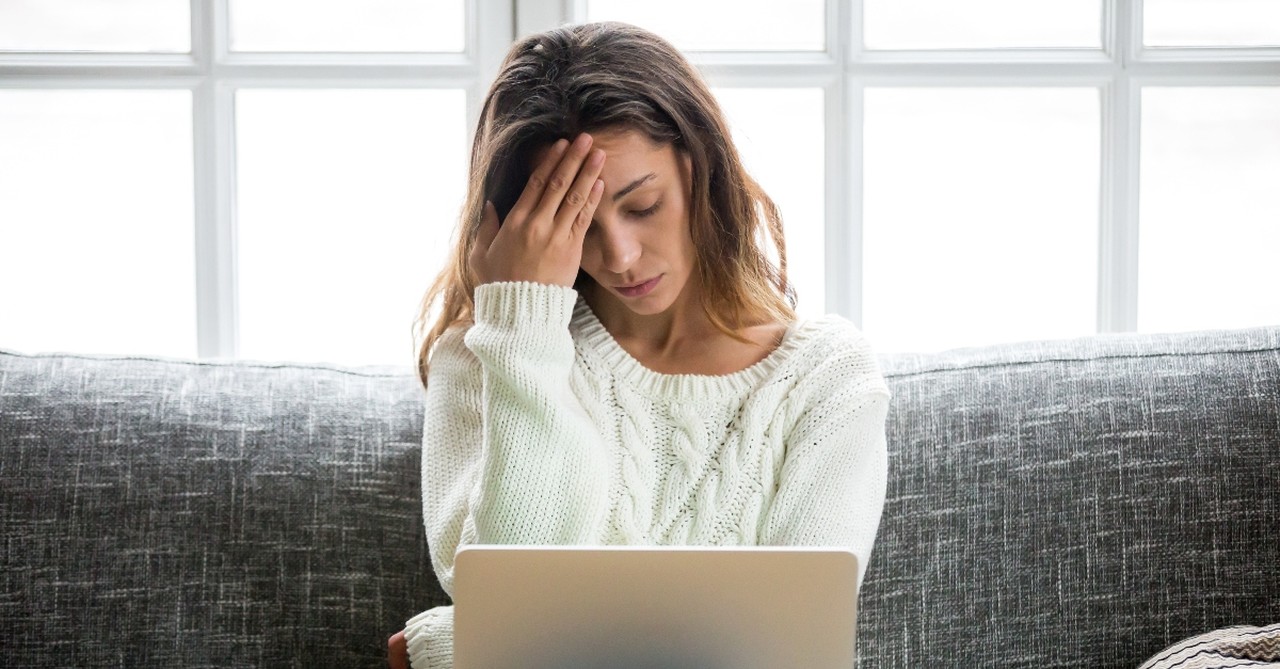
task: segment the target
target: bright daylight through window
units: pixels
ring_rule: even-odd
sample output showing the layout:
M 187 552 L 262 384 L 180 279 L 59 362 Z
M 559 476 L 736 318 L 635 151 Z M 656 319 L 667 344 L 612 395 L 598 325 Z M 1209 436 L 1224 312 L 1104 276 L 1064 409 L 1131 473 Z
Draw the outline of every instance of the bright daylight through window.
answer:
M 1280 188 L 1280 3 L 1267 0 L 819 0 L 775 1 L 460 0 L 115 0 L 7 0 L 0 4 L 0 314 L 0 347 L 18 350 L 295 360 L 343 364 L 412 364 L 411 322 L 424 289 L 443 263 L 465 190 L 469 138 L 488 82 L 513 38 L 570 21 L 624 20 L 653 29 L 692 54 L 724 107 L 748 168 L 781 207 L 801 316 L 837 311 L 860 324 L 882 352 L 914 351 L 1105 332 L 1195 330 L 1280 323 Z

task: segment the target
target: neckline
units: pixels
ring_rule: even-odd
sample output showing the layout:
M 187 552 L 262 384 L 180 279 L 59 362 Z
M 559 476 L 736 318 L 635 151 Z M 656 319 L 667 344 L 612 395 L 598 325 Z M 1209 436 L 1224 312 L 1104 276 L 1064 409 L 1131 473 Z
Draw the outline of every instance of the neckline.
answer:
M 649 395 L 690 399 L 742 394 L 756 387 L 772 373 L 802 345 L 809 332 L 808 322 L 798 319 L 788 324 L 779 344 L 762 359 L 740 370 L 722 375 L 686 374 L 666 374 L 649 369 L 622 347 L 606 329 L 581 295 L 575 305 L 572 321 L 581 341 L 595 353 L 616 376 Z

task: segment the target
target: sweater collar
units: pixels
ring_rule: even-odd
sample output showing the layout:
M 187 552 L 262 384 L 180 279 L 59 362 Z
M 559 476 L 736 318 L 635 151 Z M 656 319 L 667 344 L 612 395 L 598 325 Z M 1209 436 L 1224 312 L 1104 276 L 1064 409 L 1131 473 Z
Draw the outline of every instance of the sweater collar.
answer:
M 810 321 L 797 320 L 789 325 L 779 345 L 764 358 L 744 369 L 725 375 L 667 374 L 656 372 L 645 367 L 621 346 L 605 328 L 583 298 L 579 296 L 574 308 L 570 327 L 581 347 L 604 363 L 604 367 L 614 376 L 649 396 L 684 400 L 736 396 L 741 395 L 757 387 L 777 370 L 800 349 L 812 330 Z

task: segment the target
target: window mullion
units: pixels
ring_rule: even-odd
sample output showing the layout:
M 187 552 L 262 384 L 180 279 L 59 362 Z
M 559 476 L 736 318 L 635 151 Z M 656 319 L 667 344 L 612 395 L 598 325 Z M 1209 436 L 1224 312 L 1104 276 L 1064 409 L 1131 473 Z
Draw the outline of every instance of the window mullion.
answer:
M 193 90 L 194 172 L 198 356 L 205 358 L 231 358 L 237 355 L 238 325 L 237 321 L 234 226 L 234 152 L 233 90 L 222 83 L 217 76 L 219 62 L 226 49 L 226 0 L 192 0 L 193 56 L 201 72 L 200 81 Z
M 861 19 L 862 0 L 829 0 L 827 17 L 836 24 L 827 34 L 836 40 L 828 47 L 836 67 L 836 75 L 827 91 L 826 108 L 826 238 L 825 277 L 826 311 L 844 316 L 859 326 L 862 322 L 863 286 L 862 202 L 863 198 L 862 163 L 862 85 L 854 81 L 849 68 L 851 58 L 862 51 Z
M 1140 90 L 1134 86 L 1129 69 L 1130 60 L 1137 51 L 1140 0 L 1107 0 L 1106 5 L 1108 35 L 1104 36 L 1112 63 L 1112 75 L 1109 83 L 1102 91 L 1103 128 L 1101 154 L 1103 162 L 1101 167 L 1097 331 L 1102 332 L 1131 332 L 1137 329 L 1138 281 L 1138 190 L 1140 114 Z
M 1099 241 L 1098 332 L 1130 332 L 1136 330 L 1137 304 L 1138 220 L 1138 175 L 1140 98 L 1138 90 L 1127 73 L 1118 74 L 1102 93 L 1103 114 L 1101 211 Z
M 467 94 L 467 114 L 469 133 L 474 134 L 483 100 L 510 45 L 514 40 L 520 0 L 467 0 L 467 23 L 468 55 L 477 66 L 478 76 L 474 77 Z M 474 138 L 469 136 L 468 147 Z
M 586 20 L 585 2 L 575 2 L 575 0 L 511 0 L 514 4 L 512 14 L 514 18 L 514 36 L 518 38 L 555 28 L 566 23 Z

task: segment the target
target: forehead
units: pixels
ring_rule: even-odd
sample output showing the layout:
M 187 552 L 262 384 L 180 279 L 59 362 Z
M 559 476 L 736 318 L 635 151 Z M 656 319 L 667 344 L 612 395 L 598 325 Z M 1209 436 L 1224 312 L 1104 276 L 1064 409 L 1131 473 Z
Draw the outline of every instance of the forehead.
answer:
M 676 165 L 676 152 L 673 145 L 653 142 L 645 134 L 632 130 L 602 130 L 590 133 L 593 139 L 592 148 L 605 151 L 606 157 L 604 171 L 605 175 L 621 171 L 628 173 L 640 170 L 653 171 Z M 537 149 L 533 156 L 534 165 L 540 164 L 551 148 L 550 144 Z
M 593 147 L 605 151 L 607 160 L 664 161 L 675 156 L 673 145 L 656 143 L 643 134 L 633 130 L 622 131 L 604 131 L 593 134 Z

